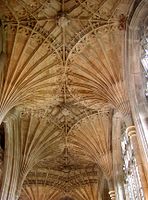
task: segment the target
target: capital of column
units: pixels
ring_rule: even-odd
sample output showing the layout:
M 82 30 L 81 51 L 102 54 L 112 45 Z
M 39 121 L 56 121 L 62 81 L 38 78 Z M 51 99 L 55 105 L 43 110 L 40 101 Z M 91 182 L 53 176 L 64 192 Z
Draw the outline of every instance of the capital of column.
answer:
M 109 191 L 109 193 L 111 200 L 115 200 L 116 199 L 115 190 L 111 190 L 113 191 Z
M 136 136 L 136 131 L 135 126 L 129 126 L 126 130 L 127 135 L 130 137 Z

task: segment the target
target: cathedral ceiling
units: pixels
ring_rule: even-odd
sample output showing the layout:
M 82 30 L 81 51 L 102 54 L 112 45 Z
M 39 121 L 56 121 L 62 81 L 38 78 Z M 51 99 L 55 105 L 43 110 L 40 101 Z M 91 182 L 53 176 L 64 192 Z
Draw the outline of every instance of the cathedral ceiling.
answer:
M 24 178 L 22 194 L 20 199 L 25 200 L 29 199 L 33 200 L 35 195 L 37 195 L 36 199 L 41 199 L 46 200 L 53 199 L 57 200 L 65 196 L 65 199 L 79 199 L 77 200 L 89 199 L 93 200 L 98 199 L 102 181 L 106 177 L 112 177 L 111 134 L 113 109 L 120 111 L 125 116 L 129 115 L 130 111 L 123 78 L 123 64 L 122 55 L 126 18 L 130 0 L 36 0 L 1 0 L 0 7 L 1 12 L 0 17 L 2 25 L 1 30 L 1 54 L 3 59 L 0 63 L 0 94 L 0 121 L 6 121 L 7 131 L 14 132 L 10 127 L 18 127 L 19 133 L 21 133 L 21 162 L 20 173 Z M 13 125 L 9 121 L 13 120 Z M 87 196 L 89 193 L 91 197 Z

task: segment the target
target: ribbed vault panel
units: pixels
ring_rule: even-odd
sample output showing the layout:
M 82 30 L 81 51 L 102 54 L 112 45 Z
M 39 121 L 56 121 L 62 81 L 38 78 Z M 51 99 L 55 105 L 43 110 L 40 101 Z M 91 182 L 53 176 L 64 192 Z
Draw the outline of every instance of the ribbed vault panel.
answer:
M 126 23 L 126 16 L 130 0 L 12 0 L 1 0 L 0 5 L 0 20 L 2 25 L 0 29 L 0 124 L 5 118 L 9 147 L 7 150 L 15 159 L 17 155 L 20 160 L 14 159 L 9 160 L 6 164 L 4 183 L 2 187 L 2 198 L 15 199 L 17 194 L 19 196 L 21 184 L 23 184 L 20 200 L 69 200 L 93 200 L 100 199 L 100 187 L 105 178 L 109 180 L 112 179 L 112 150 L 111 141 L 112 115 L 113 109 L 120 111 L 124 115 L 128 115 L 130 112 L 128 100 L 123 79 L 123 64 L 122 57 L 125 25 Z M 16 165 L 19 170 L 15 171 Z M 12 137 L 15 142 L 12 142 Z
M 59 77 L 62 73 L 61 62 L 55 52 L 55 51 L 47 40 L 48 39 L 43 37 L 35 28 L 31 29 L 30 28 L 19 25 L 14 26 L 14 30 L 8 29 L 7 32 L 7 39 L 6 43 L 8 51 L 7 54 L 7 61 L 5 69 L 5 72 L 0 80 L 4 83 L 0 86 L 1 94 L 0 100 L 1 106 L 1 115 L 6 114 L 12 107 L 25 104 L 25 106 L 42 107 L 48 104 L 53 102 L 58 101 L 58 96 L 60 93 L 59 81 Z
M 24 185 L 35 184 L 36 182 L 39 184 L 43 184 L 48 186 L 52 186 L 56 187 L 60 189 L 64 192 L 69 192 L 73 190 L 74 188 L 78 188 L 81 186 L 87 185 L 89 183 L 96 183 L 101 182 L 103 175 L 101 169 L 99 169 L 97 165 L 92 162 L 88 162 L 88 161 L 83 159 L 83 160 L 79 157 L 77 157 L 77 163 L 76 161 L 76 157 L 75 157 L 70 153 L 72 152 L 68 152 L 68 149 L 64 149 L 63 153 L 57 157 L 53 159 L 47 160 L 47 159 L 37 164 L 31 171 L 28 175 L 26 181 L 25 179 Z
M 123 36 L 118 30 L 105 33 L 100 30 L 85 37 L 87 39 L 83 41 L 83 45 L 81 44 L 76 44 L 82 46 L 80 52 L 72 55 L 72 59 L 69 65 L 68 81 L 69 89 L 74 97 L 87 106 L 91 106 L 97 109 L 100 106 L 108 104 L 120 111 L 125 115 L 129 113 L 129 108 L 127 96 L 125 92 L 123 79 L 122 64 L 122 41 L 120 44 L 119 42 Z
M 68 140 L 69 146 L 76 151 L 77 154 L 81 154 L 85 159 L 91 160 L 97 164 L 99 165 L 105 176 L 109 179 L 112 177 L 112 158 L 111 153 L 112 155 L 111 138 L 111 120 L 112 120 L 111 116 L 111 112 L 107 111 L 109 112 L 104 113 L 100 113 L 89 116 L 84 119 L 83 119 L 74 126 L 69 133 Z
M 62 192 L 56 188 L 52 187 L 48 187 L 43 185 L 34 185 L 30 186 L 26 186 L 23 190 L 23 193 L 21 197 L 20 196 L 20 200 L 56 200 L 60 199 L 61 195 L 62 197 Z
M 93 184 L 89 183 L 88 185 L 81 187 L 80 187 L 76 189 L 71 192 L 71 196 L 75 199 L 80 200 L 99 200 L 101 199 L 100 194 L 100 188 L 98 183 Z
M 59 195 L 57 199 L 59 199 L 65 196 L 76 197 L 81 199 L 82 197 L 80 194 L 82 189 L 84 196 L 84 193 L 87 198 L 94 198 L 90 196 L 97 195 L 99 195 L 100 185 L 102 180 L 102 173 L 98 168 L 97 166 L 92 163 L 88 165 L 86 161 L 84 166 L 84 160 L 83 162 L 83 166 L 80 162 L 77 166 L 75 163 L 72 168 L 72 164 L 68 159 L 68 163 L 65 163 L 66 157 L 63 163 L 62 162 L 64 170 L 57 169 L 55 164 L 55 168 L 53 169 L 50 168 L 50 164 L 48 169 L 39 164 L 39 165 L 34 168 L 28 175 L 24 183 L 21 197 L 23 198 L 25 195 L 27 198 L 27 193 L 29 193 L 29 196 L 36 196 L 35 200 L 40 200 L 41 196 L 48 199 L 53 198 L 53 194 Z M 58 158 L 59 162 L 62 158 L 62 156 Z M 49 193 L 48 190 L 51 192 L 53 193 Z M 91 191 L 90 195 L 88 193 Z M 65 156 L 65 152 L 64 150 L 64 154 Z

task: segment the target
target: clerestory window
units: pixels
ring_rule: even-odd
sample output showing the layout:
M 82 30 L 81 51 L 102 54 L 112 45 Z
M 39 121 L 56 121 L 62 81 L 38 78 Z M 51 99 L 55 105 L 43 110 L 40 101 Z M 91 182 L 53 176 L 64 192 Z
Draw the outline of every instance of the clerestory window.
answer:
M 141 42 L 142 50 L 141 62 L 143 69 L 144 78 L 145 92 L 146 97 L 148 98 L 148 34 L 145 33 L 148 32 L 148 27 L 146 27 L 144 32 L 145 32 Z

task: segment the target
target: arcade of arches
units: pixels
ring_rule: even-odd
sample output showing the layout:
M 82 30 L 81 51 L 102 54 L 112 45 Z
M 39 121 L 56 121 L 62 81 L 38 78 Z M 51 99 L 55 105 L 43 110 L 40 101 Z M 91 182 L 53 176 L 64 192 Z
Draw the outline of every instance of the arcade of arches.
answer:
M 0 0 L 0 7 L 0 200 L 7 200 L 126 200 L 141 200 L 148 199 L 148 64 L 148 0 Z

